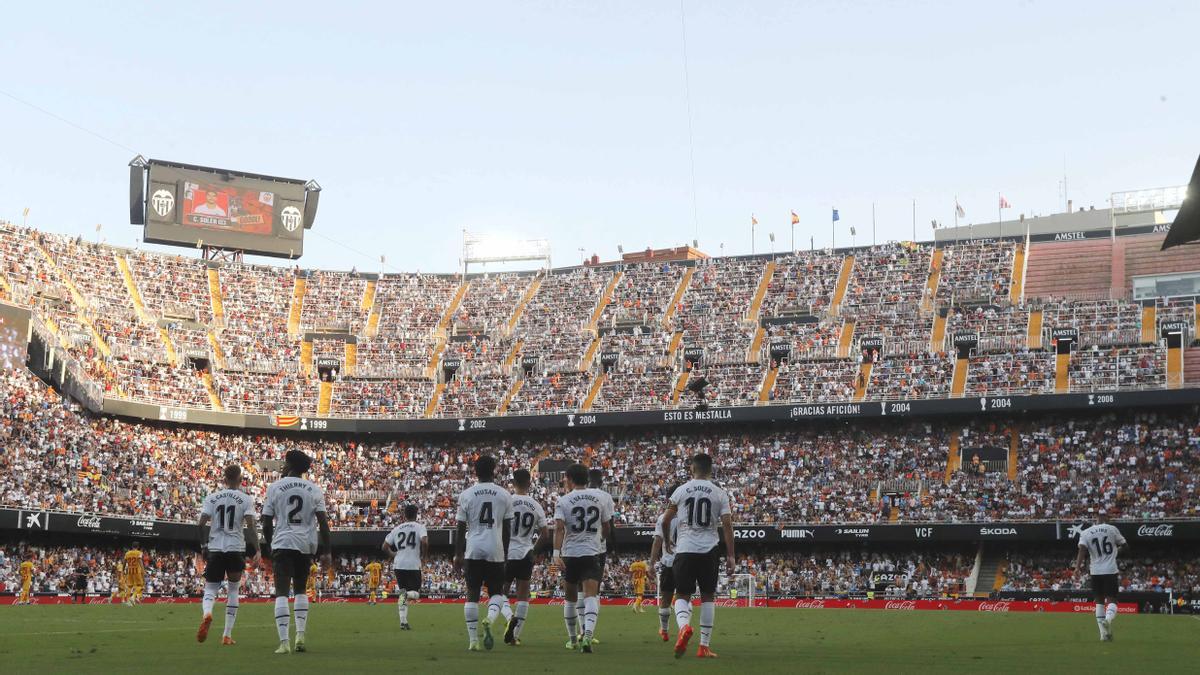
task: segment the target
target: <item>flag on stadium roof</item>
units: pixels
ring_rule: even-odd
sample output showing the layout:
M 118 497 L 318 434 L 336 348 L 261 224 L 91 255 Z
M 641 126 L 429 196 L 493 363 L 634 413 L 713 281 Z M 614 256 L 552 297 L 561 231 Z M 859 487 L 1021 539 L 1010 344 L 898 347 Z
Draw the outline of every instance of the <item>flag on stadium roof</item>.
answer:
M 956 201 L 955 208 L 956 215 L 959 217 L 965 217 L 965 211 L 961 205 Z
M 797 214 L 793 211 L 791 211 L 791 224 L 794 225 L 799 223 L 799 218 Z
M 839 212 L 837 208 L 833 208 L 832 211 L 832 219 L 835 223 L 836 222 L 840 220 Z
M 1004 208 L 1011 208 L 1011 205 L 1006 198 L 1002 195 L 1000 195 L 999 200 L 999 208 L 1003 209 Z

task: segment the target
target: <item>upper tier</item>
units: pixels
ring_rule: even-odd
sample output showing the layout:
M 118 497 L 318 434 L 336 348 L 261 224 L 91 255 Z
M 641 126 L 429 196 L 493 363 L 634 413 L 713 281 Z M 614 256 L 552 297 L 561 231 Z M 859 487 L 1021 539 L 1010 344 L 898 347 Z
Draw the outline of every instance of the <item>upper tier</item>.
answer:
M 723 406 L 1139 389 L 1196 384 L 1187 377 L 1198 372 L 1170 354 L 1156 328 L 1165 320 L 1185 322 L 1188 342 L 1198 331 L 1195 297 L 1145 303 L 1128 300 L 1131 278 L 1138 274 L 1196 270 L 1200 263 L 1177 255 L 1156 259 L 1149 250 L 1162 234 L 1080 242 L 973 241 L 939 246 L 905 243 L 846 250 L 478 275 L 369 274 L 221 263 L 112 247 L 0 224 L 0 296 L 34 307 L 35 318 L 58 344 L 79 359 L 110 398 L 185 408 L 265 414 L 369 418 L 458 417 L 690 407 L 697 401 L 685 388 L 704 371 L 709 404 Z M 1080 346 L 1064 362 L 1052 352 L 1051 329 L 1077 328 Z M 965 332 L 977 334 L 979 345 L 961 360 L 952 336 Z

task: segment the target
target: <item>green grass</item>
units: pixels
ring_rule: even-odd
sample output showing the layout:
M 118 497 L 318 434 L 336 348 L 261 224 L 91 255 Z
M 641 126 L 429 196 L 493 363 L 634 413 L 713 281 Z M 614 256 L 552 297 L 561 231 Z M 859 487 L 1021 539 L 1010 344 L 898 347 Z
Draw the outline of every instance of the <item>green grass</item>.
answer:
M 1102 672 L 1194 672 L 1200 652 L 1200 620 L 1185 616 L 1120 616 L 1115 623 L 1116 642 L 1100 644 L 1091 615 L 858 610 L 718 609 L 713 646 L 722 658 L 704 663 L 694 658 L 698 635 L 684 660 L 674 661 L 670 647 L 658 639 L 655 613 L 634 614 L 626 607 L 603 607 L 598 621 L 596 654 L 584 655 L 565 651 L 561 607 L 533 606 L 520 647 L 503 646 L 498 625 L 494 652 L 467 653 L 461 605 L 417 605 L 411 609 L 412 632 L 399 632 L 395 605 L 321 604 L 312 607 L 308 633 L 309 653 L 280 656 L 272 654 L 277 641 L 270 604 L 244 603 L 240 613 L 233 648 L 219 645 L 224 606 L 219 604 L 209 642 L 197 645 L 194 636 L 199 617 L 199 605 L 0 607 L 0 673 L 154 672 L 261 673 L 269 671 L 342 673 L 375 670 L 429 672 L 556 672 L 584 668 L 592 672 L 732 672 L 754 675 L 767 672 Z

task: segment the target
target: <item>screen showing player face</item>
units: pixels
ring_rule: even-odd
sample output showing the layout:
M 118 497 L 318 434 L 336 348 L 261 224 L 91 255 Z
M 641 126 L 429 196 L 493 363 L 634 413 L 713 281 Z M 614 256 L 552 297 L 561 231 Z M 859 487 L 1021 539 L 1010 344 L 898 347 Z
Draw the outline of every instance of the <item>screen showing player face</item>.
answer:
M 186 226 L 263 235 L 272 234 L 275 197 L 273 192 L 190 182 L 184 182 L 184 196 L 182 224 Z

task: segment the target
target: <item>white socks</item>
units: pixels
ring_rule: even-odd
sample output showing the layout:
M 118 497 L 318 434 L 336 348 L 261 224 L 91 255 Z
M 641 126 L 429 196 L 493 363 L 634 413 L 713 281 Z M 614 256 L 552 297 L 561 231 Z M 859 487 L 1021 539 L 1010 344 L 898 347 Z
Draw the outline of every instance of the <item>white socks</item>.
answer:
M 1106 621 L 1110 624 L 1116 617 L 1118 612 L 1118 608 L 1116 603 L 1110 603 L 1106 606 L 1105 617 Z
M 202 616 L 210 616 L 212 613 L 216 598 L 221 586 L 221 582 L 206 582 L 204 587 L 202 603 Z
M 513 616 L 513 610 L 509 603 L 506 602 L 501 608 L 500 613 L 506 620 L 511 621 Z
M 300 594 L 295 597 L 294 604 L 294 609 L 296 624 L 297 635 L 305 633 L 309 606 L 309 600 L 307 594 Z
M 700 614 L 700 646 L 709 646 L 713 627 L 715 612 L 715 602 L 702 602 Z
M 599 598 L 595 596 L 585 598 L 584 631 L 585 637 L 590 639 L 594 632 L 600 604 Z
M 586 600 L 583 594 L 582 587 L 579 592 L 580 593 L 575 604 L 576 615 L 580 618 L 580 622 L 579 626 L 580 630 L 580 634 L 582 634 L 583 624 L 585 623 L 586 605 Z
M 513 636 L 514 638 L 519 639 L 523 628 L 524 623 L 528 613 L 529 605 L 529 601 L 517 601 L 514 615 L 516 623 L 514 627 Z
M 578 615 L 575 603 L 567 602 L 564 605 L 564 618 L 568 634 L 572 642 L 576 641 L 578 633 L 577 617 Z
M 223 637 L 231 637 L 233 628 L 236 620 L 239 604 L 240 581 L 236 582 L 229 582 L 227 591 L 228 595 L 226 603 L 226 615 L 223 633 Z
M 1105 639 L 1107 635 L 1107 625 L 1105 619 L 1105 608 L 1103 604 L 1097 603 L 1095 606 L 1095 615 L 1101 639 Z
M 692 611 L 690 600 L 681 598 L 676 598 L 674 608 L 678 629 L 682 630 L 685 626 L 689 625 Z
M 489 597 L 487 619 L 489 623 L 494 622 L 501 612 L 501 608 L 507 605 L 507 597 L 501 594 L 494 594 Z
M 658 612 L 661 631 L 669 631 L 669 620 L 671 613 L 671 609 L 664 607 L 659 607 Z
M 277 596 L 275 600 L 275 620 L 277 625 L 279 638 L 280 642 L 286 642 L 289 640 L 290 616 L 290 612 L 288 600 L 287 596 Z
M 399 594 L 398 607 L 399 619 L 401 624 L 406 624 L 408 615 L 408 606 L 407 591 L 403 589 L 400 589 Z
M 469 640 L 472 644 L 478 640 L 477 636 L 479 615 L 478 606 L 478 602 L 468 602 L 464 604 L 464 614 Z

